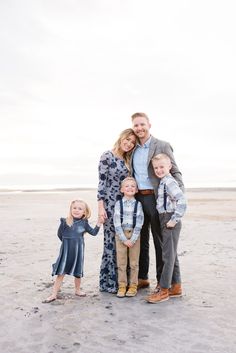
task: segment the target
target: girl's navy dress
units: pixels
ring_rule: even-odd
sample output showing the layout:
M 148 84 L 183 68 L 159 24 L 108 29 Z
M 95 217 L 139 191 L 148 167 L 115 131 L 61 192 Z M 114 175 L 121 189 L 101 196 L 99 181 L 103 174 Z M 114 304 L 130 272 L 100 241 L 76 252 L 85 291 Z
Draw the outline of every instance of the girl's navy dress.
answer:
M 89 225 L 87 219 L 74 219 L 72 226 L 67 225 L 65 218 L 61 218 L 60 221 L 61 223 L 59 227 L 57 235 L 62 242 L 60 250 L 59 256 L 55 264 L 52 265 L 53 269 L 52 275 L 62 275 L 66 274 L 75 276 L 76 277 L 83 277 L 84 254 L 84 250 L 85 246 L 84 241 L 84 233 L 87 232 L 94 236 L 98 233 L 100 228 L 96 225 L 94 229 Z

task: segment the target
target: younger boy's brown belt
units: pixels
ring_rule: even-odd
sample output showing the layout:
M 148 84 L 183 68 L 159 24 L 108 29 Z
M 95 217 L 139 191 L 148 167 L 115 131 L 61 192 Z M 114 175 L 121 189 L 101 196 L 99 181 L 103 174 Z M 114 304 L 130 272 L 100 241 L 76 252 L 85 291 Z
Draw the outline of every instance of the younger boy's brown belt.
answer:
M 152 189 L 146 189 L 142 190 L 138 190 L 138 193 L 142 195 L 153 195 L 154 194 L 154 190 Z

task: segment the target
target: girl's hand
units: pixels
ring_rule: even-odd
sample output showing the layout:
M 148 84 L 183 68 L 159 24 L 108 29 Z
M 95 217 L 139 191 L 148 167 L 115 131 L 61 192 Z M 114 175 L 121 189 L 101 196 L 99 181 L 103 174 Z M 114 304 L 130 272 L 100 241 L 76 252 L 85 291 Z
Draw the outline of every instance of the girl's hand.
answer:
M 98 227 L 102 227 L 101 226 L 104 222 L 104 220 L 102 218 L 98 217 L 97 224 Z
M 103 222 L 104 224 L 107 218 L 107 215 L 105 209 L 104 212 L 99 212 L 98 215 L 98 221 L 103 224 Z
M 96 226 L 101 227 L 102 223 L 98 218 L 96 225 Z
M 167 228 L 174 228 L 177 223 L 177 222 L 173 220 L 169 220 L 166 225 Z

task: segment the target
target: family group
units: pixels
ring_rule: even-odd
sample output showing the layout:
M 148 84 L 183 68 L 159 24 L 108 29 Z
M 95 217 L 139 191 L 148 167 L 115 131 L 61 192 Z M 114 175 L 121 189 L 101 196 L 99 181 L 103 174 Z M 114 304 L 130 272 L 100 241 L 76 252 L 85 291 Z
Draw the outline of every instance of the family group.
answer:
M 115 293 L 119 298 L 126 297 L 134 297 L 139 289 L 150 286 L 149 274 L 149 240 L 151 231 L 155 250 L 156 268 L 156 285 L 152 292 L 145 298 L 148 303 L 159 303 L 167 300 L 171 297 L 178 297 L 182 295 L 181 275 L 177 252 L 178 243 L 181 227 L 181 221 L 186 209 L 186 201 L 181 173 L 176 163 L 171 145 L 167 142 L 158 139 L 151 135 L 150 131 L 151 125 L 149 118 L 145 113 L 136 113 L 132 115 L 132 127 L 122 131 L 113 148 L 103 153 L 99 162 L 99 180 L 97 197 L 98 203 L 98 218 L 96 226 L 92 228 L 87 221 L 91 212 L 86 202 L 82 200 L 74 200 L 71 204 L 68 218 L 61 218 L 58 232 L 58 236 L 62 242 L 58 259 L 53 265 L 52 275 L 56 275 L 52 293 L 43 303 L 49 303 L 56 300 L 65 274 L 74 275 L 75 285 L 75 295 L 82 297 L 86 295 L 81 289 L 81 279 L 83 275 L 84 253 L 84 233 L 87 232 L 93 236 L 97 235 L 101 226 L 103 225 L 104 235 L 104 244 L 100 270 L 99 287 L 101 292 Z

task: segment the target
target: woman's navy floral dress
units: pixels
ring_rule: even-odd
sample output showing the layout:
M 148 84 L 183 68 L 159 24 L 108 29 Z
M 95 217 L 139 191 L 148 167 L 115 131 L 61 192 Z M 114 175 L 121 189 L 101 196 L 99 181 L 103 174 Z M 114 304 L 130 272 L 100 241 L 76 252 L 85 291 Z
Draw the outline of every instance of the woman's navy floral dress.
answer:
M 124 178 L 128 176 L 129 172 L 123 160 L 115 157 L 111 151 L 107 151 L 102 154 L 99 164 L 99 181 L 97 198 L 104 201 L 104 206 L 107 213 L 107 221 L 103 224 L 104 232 L 104 244 L 101 267 L 100 270 L 100 291 L 104 291 L 112 293 L 116 293 L 118 288 L 115 243 L 115 231 L 113 221 L 114 208 L 116 201 L 122 197 L 120 190 L 121 182 Z

